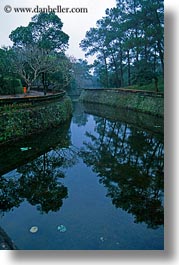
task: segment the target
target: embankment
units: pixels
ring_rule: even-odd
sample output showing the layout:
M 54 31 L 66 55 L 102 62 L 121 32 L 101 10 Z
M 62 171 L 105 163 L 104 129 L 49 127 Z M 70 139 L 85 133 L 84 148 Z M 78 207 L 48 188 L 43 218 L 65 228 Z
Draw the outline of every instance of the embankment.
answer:
M 5 105 L 1 106 L 0 111 L 0 144 L 4 143 L 8 141 L 26 137 L 29 135 L 39 133 L 49 128 L 56 127 L 61 124 L 69 120 L 72 115 L 72 104 L 70 98 L 66 96 L 61 97 L 63 98 L 46 101 L 41 101 L 34 104 L 34 102 L 28 101 L 18 104 L 13 104 Z
M 110 106 L 120 108 L 124 108 L 129 109 L 162 117 L 164 116 L 164 97 L 162 93 L 148 92 L 141 91 L 135 90 L 113 89 L 87 89 L 83 90 L 80 97 L 80 101 L 92 103 L 96 103 Z
M 109 120 L 113 122 L 118 122 L 120 121 L 122 123 L 131 125 L 140 130 L 144 130 L 156 135 L 160 135 L 161 139 L 163 137 L 164 133 L 164 119 L 161 117 L 156 116 L 147 114 L 147 113 L 138 112 L 134 112 L 134 111 L 128 109 L 120 108 L 120 112 L 115 110 L 117 109 L 110 106 L 100 104 L 84 103 L 82 105 L 83 107 L 83 111 L 88 114 L 91 114 L 95 116 L 98 116 L 105 119 Z

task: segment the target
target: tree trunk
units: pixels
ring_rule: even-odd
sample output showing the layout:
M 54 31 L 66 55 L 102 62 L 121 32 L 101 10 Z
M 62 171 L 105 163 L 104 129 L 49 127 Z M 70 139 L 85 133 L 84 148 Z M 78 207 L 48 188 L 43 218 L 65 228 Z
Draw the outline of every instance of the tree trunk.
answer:
M 162 47 L 162 43 L 161 39 L 158 38 L 157 41 L 157 45 L 159 53 L 161 63 L 162 67 L 162 72 L 164 76 L 164 53 Z M 160 33 L 162 30 L 162 24 L 158 15 L 158 13 L 156 9 L 155 11 L 156 19 L 156 23 L 158 23 L 158 25 L 160 28 L 160 29 L 157 33 L 157 34 L 161 34 Z
M 120 86 L 120 82 L 118 74 L 118 70 L 117 63 L 114 56 L 113 52 L 112 51 L 112 56 L 115 69 L 116 82 L 116 86 L 119 87 Z
M 157 56 L 157 52 L 155 47 L 154 59 L 153 66 L 153 70 L 154 74 L 156 72 L 156 68 Z
M 160 40 L 157 41 L 157 46 L 159 51 L 160 59 L 162 67 L 162 73 L 164 76 L 164 55 L 162 49 Z
M 155 91 L 158 93 L 159 92 L 158 87 L 158 78 L 156 77 L 154 77 Z
M 128 86 L 132 85 L 131 84 L 131 73 L 130 60 L 130 52 L 128 49 L 127 53 L 127 57 L 128 67 Z
M 123 85 L 123 56 L 122 58 L 123 54 L 122 51 L 122 47 L 120 47 L 120 70 L 121 84 L 121 88 Z
M 47 90 L 46 87 L 46 79 L 45 72 L 43 72 L 42 74 L 42 78 L 43 88 L 44 94 L 45 96 L 47 92 L 45 91 Z
M 135 31 L 136 45 L 136 58 L 137 64 L 139 61 L 139 52 L 138 37 L 138 30 L 136 26 Z M 133 13 L 136 17 L 136 6 L 137 8 L 136 2 L 137 1 L 133 0 Z
M 139 61 L 139 53 L 138 40 L 138 31 L 136 28 L 135 32 L 136 42 L 137 40 L 136 47 L 136 60 L 138 64 Z
M 31 83 L 28 83 L 27 88 L 27 93 L 30 93 L 31 87 Z
M 103 52 L 105 65 L 106 77 L 106 87 L 109 88 L 109 81 L 108 68 L 106 57 L 104 53 Z

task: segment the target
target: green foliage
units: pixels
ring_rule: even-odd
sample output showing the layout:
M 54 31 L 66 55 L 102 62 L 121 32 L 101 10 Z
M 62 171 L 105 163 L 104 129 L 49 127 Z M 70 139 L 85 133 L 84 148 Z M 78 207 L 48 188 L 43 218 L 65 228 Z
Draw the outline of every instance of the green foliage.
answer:
M 153 79 L 149 79 L 151 80 L 147 83 L 149 84 L 141 85 L 133 85 L 126 87 L 122 88 L 125 89 L 137 90 L 146 91 L 154 91 L 156 92 L 155 84 L 155 80 Z M 159 76 L 158 79 L 158 92 L 163 93 L 164 93 L 164 80 L 162 76 Z
M 109 87 L 121 87 L 134 84 L 141 85 L 149 84 L 152 79 L 164 74 L 164 13 L 163 0 L 151 0 L 147 1 L 143 0 L 118 0 L 116 7 L 106 10 L 106 16 L 96 22 L 96 28 L 91 28 L 86 34 L 85 39 L 81 40 L 80 47 L 86 52 L 86 56 L 90 56 L 96 54 L 97 60 L 94 65 L 95 72 L 98 76 L 102 86 Z
M 67 57 L 63 54 L 68 47 L 69 36 L 62 31 L 63 24 L 60 18 L 54 13 L 41 13 L 34 16 L 29 24 L 25 27 L 21 26 L 11 32 L 10 36 L 9 36 L 13 43 L 12 53 L 11 60 L 12 67 L 12 71 L 17 74 L 23 79 L 27 86 L 29 92 L 32 85 L 37 81 L 42 83 L 45 92 L 47 88 L 47 81 L 44 77 L 48 74 L 55 73 L 60 71 L 61 75 L 64 76 L 63 81 L 66 80 L 66 73 L 69 72 L 69 68 L 61 66 L 65 58 L 67 62 Z M 64 58 L 61 63 L 61 57 L 65 57 Z
M 56 55 L 56 69 L 55 71 L 48 74 L 47 76 L 47 80 L 49 84 L 49 88 L 50 86 L 51 83 L 52 85 L 52 90 L 58 91 L 59 90 L 66 90 L 70 87 L 72 78 L 72 64 L 69 58 L 63 54 L 62 55 L 61 53 Z
M 21 94 L 22 92 L 22 87 L 23 87 L 20 79 L 12 78 L 2 78 L 1 76 L 0 81 L 0 93 L 1 95 L 16 94 Z
M 91 73 L 90 74 L 91 67 L 86 60 L 79 59 L 79 60 L 72 58 L 72 63 L 73 79 L 74 83 L 73 87 L 78 88 L 78 89 L 92 87 L 93 83 L 93 77 Z
M 13 42 L 15 47 L 23 47 L 26 45 L 35 45 L 39 48 L 45 49 L 46 50 L 61 51 L 61 52 L 66 50 L 68 46 L 68 44 L 69 36 L 65 33 L 62 30 L 63 23 L 62 22 L 60 18 L 54 13 L 41 13 L 37 15 L 35 15 L 32 19 L 32 20 L 28 25 L 27 27 L 18 27 L 16 30 L 12 31 L 9 37 Z
M 151 83 L 150 81 L 148 85 L 136 86 L 136 89 L 138 89 L 146 91 L 155 91 L 155 82 L 153 79 Z M 158 86 L 158 92 L 160 92 L 164 93 L 164 82 L 163 77 L 159 77 Z M 129 88 L 130 90 L 130 87 Z
M 11 140 L 15 138 L 24 137 L 28 135 L 42 131 L 48 128 L 55 127 L 64 122 L 70 118 L 72 114 L 72 109 L 71 100 L 67 97 L 62 100 L 63 101 L 58 101 L 53 103 L 43 104 L 34 107 L 30 105 L 25 104 L 21 104 L 21 106 L 17 106 L 11 105 L 13 106 L 4 107 L 0 114 L 0 142 L 5 142 L 3 141 Z
M 141 61 L 135 63 L 133 68 L 131 80 L 133 84 L 136 84 L 140 86 L 147 85 L 150 83 L 155 76 L 154 72 L 152 70 L 152 65 L 145 60 L 141 60 Z

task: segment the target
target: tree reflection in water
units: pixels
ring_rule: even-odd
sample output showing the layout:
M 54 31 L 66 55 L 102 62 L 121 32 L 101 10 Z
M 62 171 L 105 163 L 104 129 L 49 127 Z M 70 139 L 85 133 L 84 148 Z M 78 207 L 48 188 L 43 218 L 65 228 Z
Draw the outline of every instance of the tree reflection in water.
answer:
M 15 207 L 19 207 L 21 203 L 23 200 L 19 195 L 20 184 L 17 180 L 12 178 L 8 179 L 4 176 L 1 176 L 0 181 L 0 212 L 4 213 L 5 212 L 9 211 Z
M 55 212 L 59 210 L 63 204 L 63 199 L 67 198 L 68 194 L 67 188 L 61 182 L 65 175 L 63 170 L 62 172 L 62 168 L 67 168 L 73 166 L 77 161 L 76 154 L 76 150 L 72 147 L 65 148 L 61 148 L 57 147 L 57 148 L 47 153 L 45 153 L 36 159 L 17 169 L 16 176 L 10 178 L 3 176 L 1 177 L 0 186 L 1 191 L 0 196 L 0 208 L 3 213 L 19 206 L 25 199 L 32 205 L 37 205 L 37 209 L 42 213 L 48 213 L 50 210 Z
M 110 121 L 104 118 L 96 118 L 95 135 L 86 131 L 86 136 L 89 138 L 90 142 L 84 142 L 83 148 L 81 150 L 80 154 L 86 164 L 92 167 L 93 171 L 97 173 L 100 179 L 100 181 L 107 189 L 107 196 L 111 198 L 113 203 L 117 208 L 121 208 L 131 214 L 134 215 L 136 224 L 137 223 L 145 222 L 150 228 L 156 228 L 161 225 L 163 225 L 164 213 L 162 199 L 163 201 L 164 179 L 163 173 L 164 163 L 163 142 L 161 138 L 146 131 L 143 131 L 124 123 Z

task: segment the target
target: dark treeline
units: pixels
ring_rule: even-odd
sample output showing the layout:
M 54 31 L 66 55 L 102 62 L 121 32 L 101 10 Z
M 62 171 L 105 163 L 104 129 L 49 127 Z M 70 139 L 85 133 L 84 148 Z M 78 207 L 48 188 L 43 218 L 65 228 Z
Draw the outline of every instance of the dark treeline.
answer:
M 42 90 L 46 93 L 47 90 L 60 90 L 58 89 L 70 90 L 78 88 L 92 86 L 92 84 L 89 65 L 86 60 L 79 59 L 66 55 L 66 52 L 68 48 L 69 36 L 62 30 L 63 24 L 60 18 L 53 13 L 41 13 L 34 16 L 26 27 L 21 26 L 12 31 L 9 37 L 13 43 L 12 47 L 4 47 L 0 49 L 0 94 L 9 94 L 22 93 L 22 87 L 25 86 L 28 88 L 28 92 L 33 88 Z
M 134 85 L 134 84 L 143 85 L 150 83 L 152 80 L 157 90 L 158 78 L 162 79 L 164 71 L 164 5 L 163 0 L 117 0 L 117 4 L 115 8 L 109 9 L 106 10 L 106 16 L 96 22 L 97 24 L 95 28 L 91 28 L 86 34 L 85 38 L 80 45 L 82 49 L 86 52 L 86 56 L 95 55 L 97 58 L 94 64 L 94 73 L 98 78 L 100 83 L 105 87 L 120 87 Z
M 2 175 L 0 179 L 0 187 L 1 191 L 0 196 L 0 213 L 3 214 L 14 209 L 15 207 L 18 208 L 22 202 L 26 201 L 30 204 L 37 207 L 37 210 L 46 215 L 49 211 L 55 212 L 59 211 L 63 204 L 64 199 L 68 198 L 68 190 L 62 181 L 65 177 L 64 169 L 71 167 L 77 163 L 77 157 L 76 150 L 70 146 L 70 139 L 68 133 L 65 138 L 66 139 L 61 139 L 58 145 L 52 150 L 45 152 L 37 158 L 31 160 L 30 157 L 28 163 L 22 166 L 18 166 L 15 176 L 12 170 L 10 179 L 7 175 Z M 33 149 L 31 152 L 32 158 L 35 153 Z M 20 155 L 19 150 L 16 153 L 17 158 Z
M 83 144 L 80 155 L 85 163 L 92 168 L 99 178 L 99 182 L 106 187 L 106 196 L 111 198 L 113 204 L 116 208 L 120 208 L 133 215 L 136 223 L 146 223 L 151 228 L 156 228 L 163 224 L 163 217 L 164 213 L 163 204 L 164 178 L 164 165 L 163 158 L 164 154 L 163 147 L 163 138 L 139 129 L 126 123 L 115 121 L 111 121 L 105 118 L 96 117 L 95 122 L 95 132 L 86 131 L 87 140 Z
M 41 13 L 34 16 L 26 27 L 21 26 L 12 31 L 9 37 L 13 43 L 12 47 L 4 47 L 0 49 L 0 94 L 9 94 L 22 92 L 22 86 L 27 86 L 29 91 L 34 87 L 43 89 L 45 94 L 48 89 L 55 90 L 63 89 L 68 90 L 73 93 L 79 88 L 100 87 L 115 87 L 138 86 L 153 84 L 149 89 L 163 90 L 164 56 L 164 5 L 163 0 L 116 0 L 116 7 L 106 10 L 106 16 L 96 22 L 96 27 L 87 31 L 85 38 L 81 41 L 80 46 L 85 52 L 87 57 L 95 55 L 95 60 L 93 65 L 89 65 L 87 61 L 75 58 L 66 54 L 69 44 L 69 36 L 62 30 L 63 24 L 60 18 L 53 13 Z

